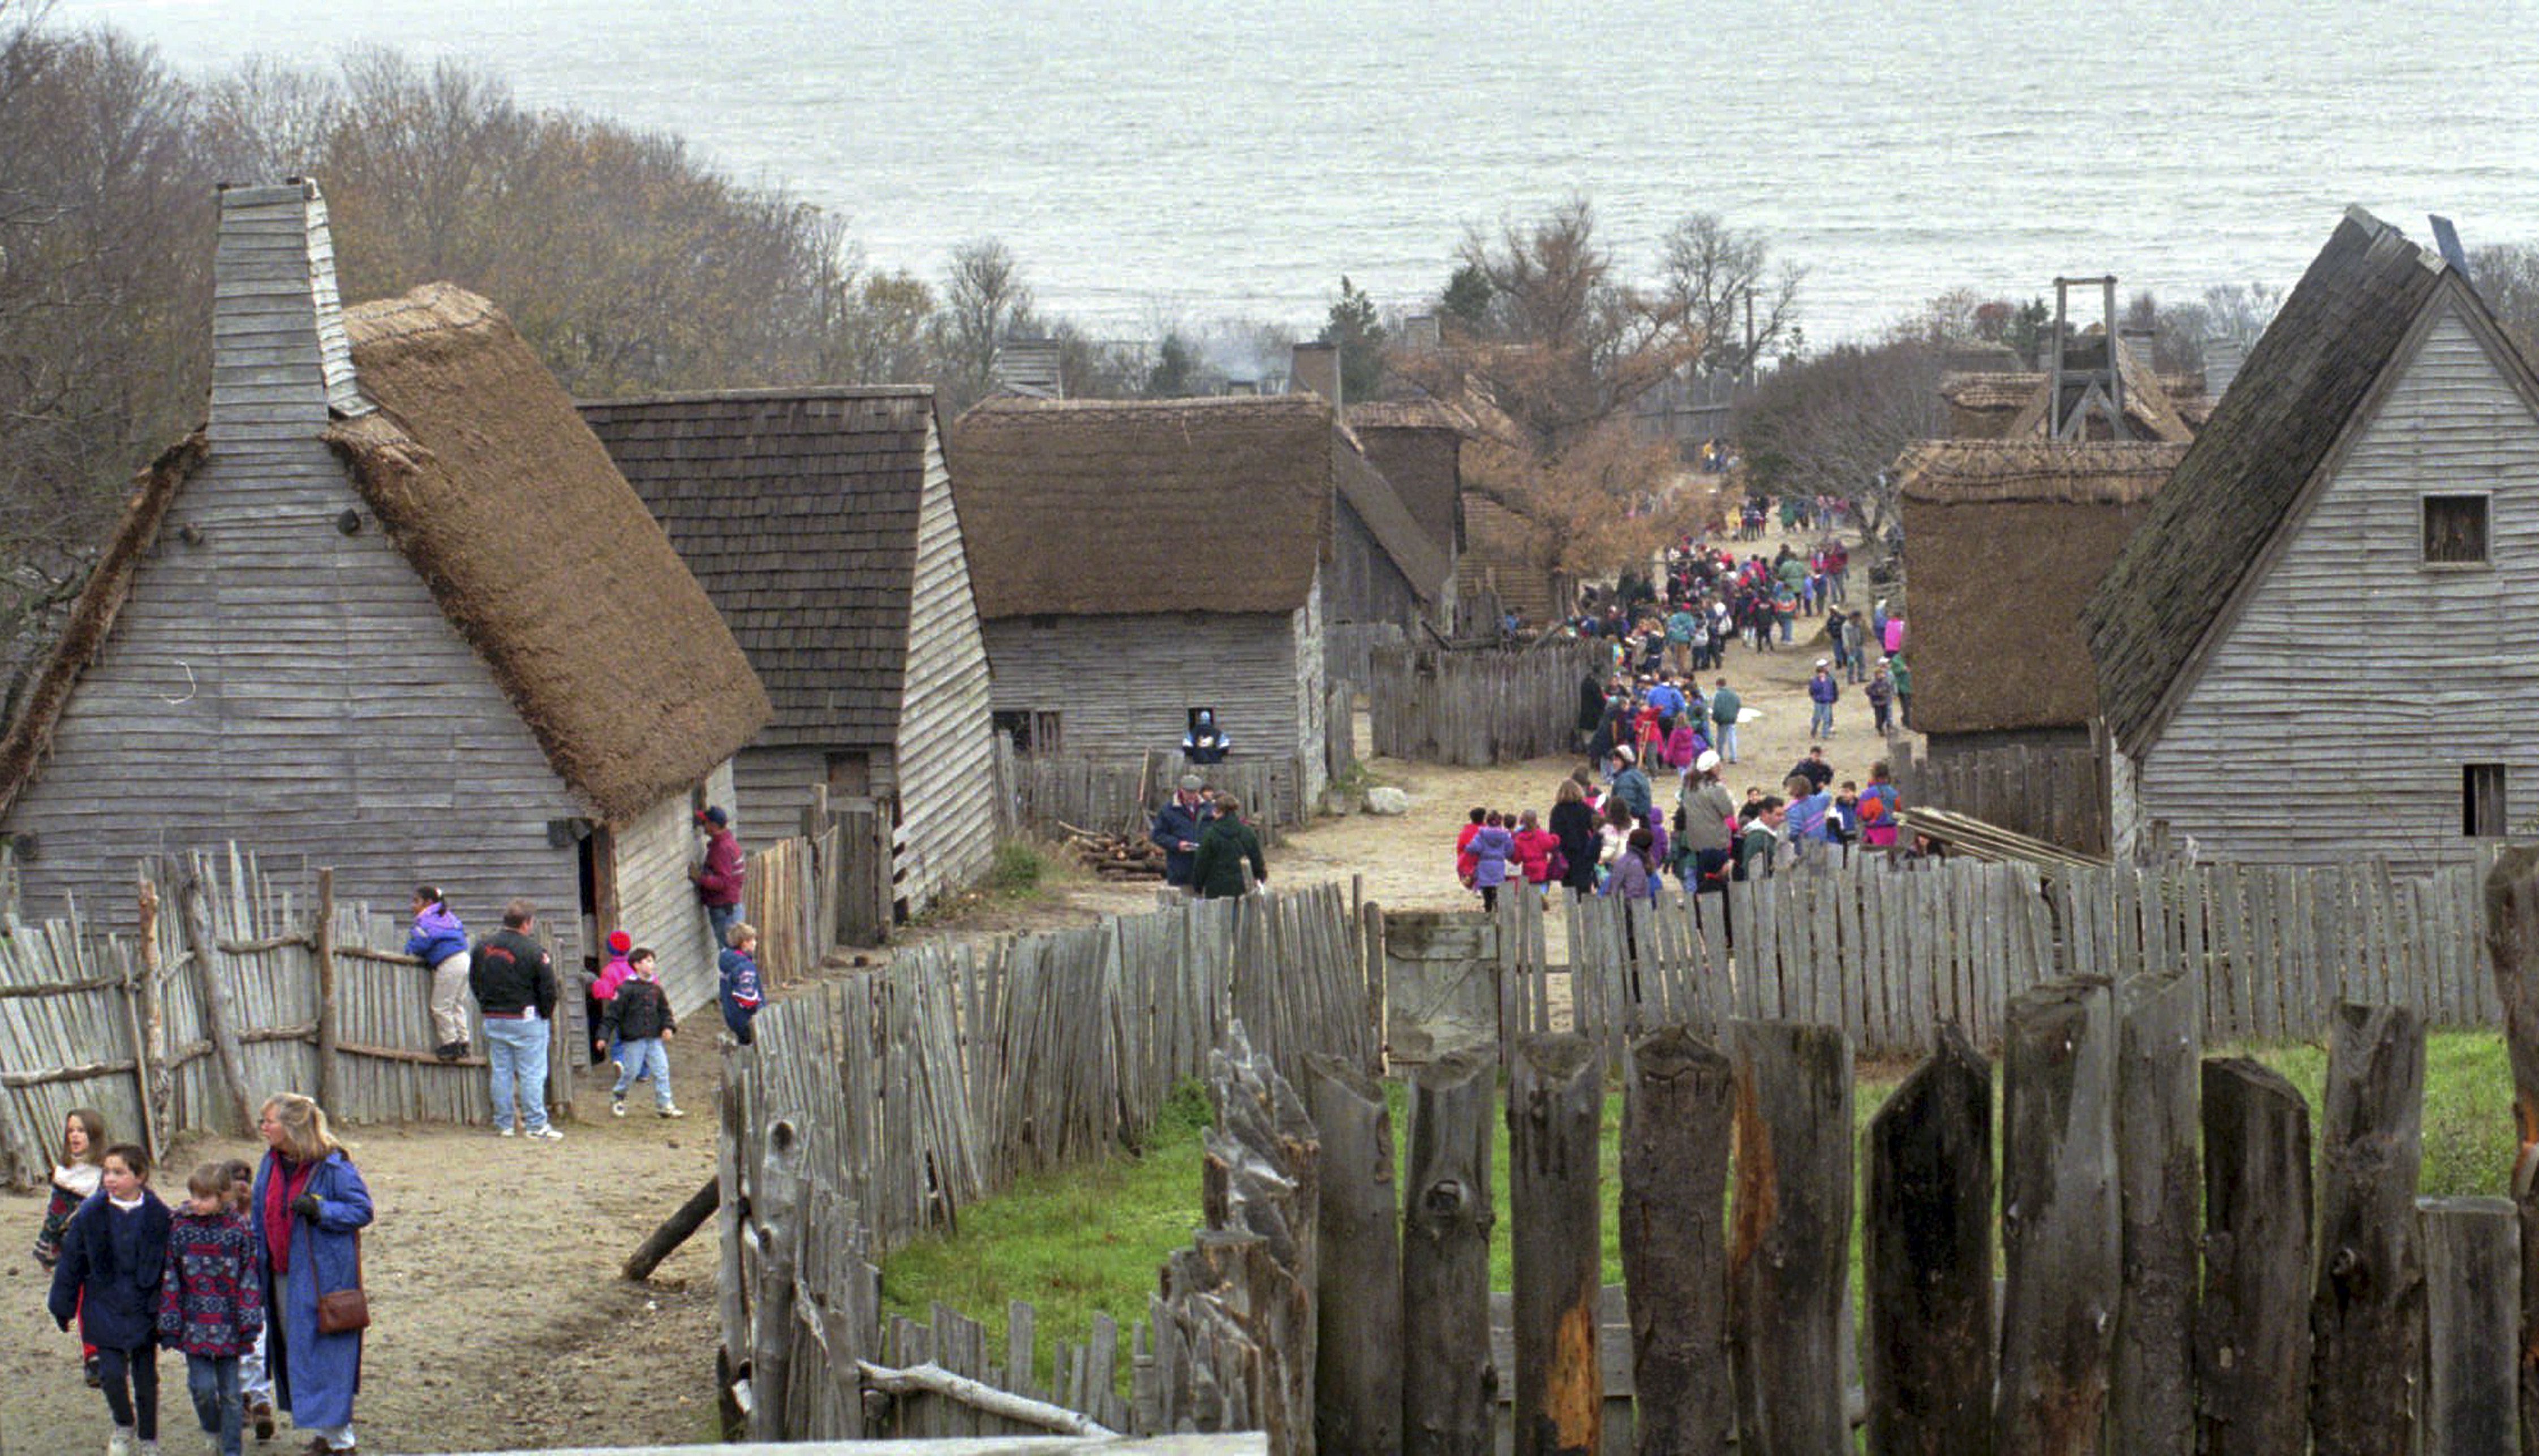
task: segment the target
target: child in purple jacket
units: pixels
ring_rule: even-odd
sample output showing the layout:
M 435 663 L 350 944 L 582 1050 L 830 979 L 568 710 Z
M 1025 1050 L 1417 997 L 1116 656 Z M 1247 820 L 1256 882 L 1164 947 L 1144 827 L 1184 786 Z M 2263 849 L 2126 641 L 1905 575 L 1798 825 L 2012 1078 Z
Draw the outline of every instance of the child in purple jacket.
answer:
M 1513 836 L 1503 813 L 1493 811 L 1486 814 L 1481 827 L 1470 842 L 1467 852 L 1474 857 L 1475 868 L 1474 884 L 1479 891 L 1485 910 L 1495 910 L 1500 886 L 1505 883 L 1509 861 L 1513 851 Z
M 253 1234 L 246 1217 L 237 1209 L 230 1167 L 213 1161 L 198 1166 L 187 1179 L 188 1201 L 173 1214 L 168 1238 L 158 1321 L 161 1343 L 186 1356 L 188 1390 L 203 1430 L 217 1438 L 222 1456 L 240 1456 L 243 1419 L 240 1380 L 241 1358 L 254 1351 L 265 1320 L 264 1302 Z

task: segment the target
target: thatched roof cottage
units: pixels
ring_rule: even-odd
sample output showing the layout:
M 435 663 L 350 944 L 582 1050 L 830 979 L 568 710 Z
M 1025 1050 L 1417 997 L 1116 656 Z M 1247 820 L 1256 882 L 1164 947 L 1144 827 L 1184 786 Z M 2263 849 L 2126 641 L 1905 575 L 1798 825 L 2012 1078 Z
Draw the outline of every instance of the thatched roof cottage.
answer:
M 2528 719 L 2539 667 L 2524 639 L 2539 602 L 2539 381 L 2462 273 L 2359 208 L 2346 214 L 2254 350 L 2085 611 L 2106 737 L 2118 853 L 2172 836 L 2215 858 L 2324 865 L 2376 854 L 2413 867 L 2469 862 L 2478 844 L 2539 814 L 2539 734 Z
M 2159 443 L 2056 444 L 2040 440 L 1928 441 L 1908 448 L 1896 466 L 1912 594 L 1914 728 L 1927 734 L 1934 760 L 1966 750 L 2015 745 L 2041 749 L 2087 747 L 2097 709 L 2095 678 L 2079 611 L 2141 521 L 2187 447 Z
M 995 795 L 989 674 L 961 528 L 929 386 L 777 388 L 583 403 L 582 413 L 662 526 L 740 643 L 775 702 L 775 718 L 734 763 L 738 801 L 748 821 L 780 831 L 794 824 L 822 786 L 833 802 L 869 797 L 894 825 L 893 900 L 900 916 L 914 915 L 979 877 L 994 852 Z
M 729 797 L 729 759 L 769 718 L 770 703 L 719 615 L 553 379 L 498 310 L 446 284 L 345 312 L 338 307 L 323 201 L 312 183 L 223 190 L 210 423 L 146 471 L 59 644 L 0 745 L 0 815 L 30 907 L 128 905 L 135 857 L 234 842 L 259 853 L 268 871 L 332 866 L 339 894 L 398 912 L 419 879 L 439 883 L 475 930 L 492 930 L 508 897 L 531 897 L 566 965 L 583 958 L 606 928 L 660 946 L 673 1003 L 691 1008 L 714 995 L 706 923 L 688 877 L 696 802 Z
M 1939 387 L 1948 412 L 1950 437 L 1957 439 L 2043 439 L 2048 433 L 2053 377 L 2046 371 L 1950 373 Z M 2157 374 L 2139 348 L 2119 335 L 2115 342 L 2125 420 L 2132 440 L 2177 443 L 2190 441 L 2210 410 L 2198 376 Z M 2066 418 L 2085 413 L 2084 386 L 2074 375 L 2092 365 L 2104 370 L 2105 334 L 2097 331 L 2076 340 L 2064 382 Z M 2085 438 L 2097 441 L 2112 438 L 2103 411 L 2084 425 Z
M 993 704 L 999 727 L 1033 747 L 1121 756 L 1178 744 L 1198 709 L 1212 709 L 1244 759 L 1296 762 L 1304 801 L 1318 797 L 1325 778 L 1324 590 L 1334 549 L 1335 449 L 1331 407 L 1312 394 L 1145 401 L 988 399 L 955 423 L 950 460 L 993 674 Z

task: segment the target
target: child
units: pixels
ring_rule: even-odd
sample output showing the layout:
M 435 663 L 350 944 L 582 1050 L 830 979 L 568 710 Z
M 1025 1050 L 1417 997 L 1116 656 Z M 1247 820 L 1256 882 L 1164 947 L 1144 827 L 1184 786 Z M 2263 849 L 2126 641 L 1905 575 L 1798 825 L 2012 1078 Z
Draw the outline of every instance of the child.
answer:
M 604 1013 L 607 1036 L 618 1045 L 619 1074 L 612 1094 L 612 1116 L 624 1117 L 626 1092 L 639 1074 L 649 1074 L 654 1084 L 657 1116 L 677 1119 L 685 1115 L 674 1103 L 664 1043 L 674 1035 L 675 1021 L 665 996 L 655 977 L 656 957 L 651 947 L 635 948 L 627 958 L 629 975 L 615 987 Z
M 75 1211 L 98 1190 L 106 1136 L 103 1117 L 95 1110 L 80 1108 L 66 1114 L 61 1157 L 52 1170 L 50 1194 L 33 1254 L 41 1268 L 52 1271 L 59 1257 L 66 1226 Z M 96 1349 L 84 1343 L 82 1352 L 86 1383 L 98 1389 L 102 1382 Z
M 134 1456 L 136 1435 L 138 1456 L 158 1456 L 158 1381 L 155 1361 L 159 1286 L 164 1275 L 171 1222 L 171 1211 L 148 1189 L 149 1155 L 140 1145 L 121 1143 L 103 1149 L 99 1192 L 83 1202 L 68 1226 L 46 1304 L 58 1327 L 67 1331 L 75 1314 L 80 1321 L 84 1340 L 98 1348 L 103 1386 L 113 1427 L 107 1448 L 110 1456 Z
M 1513 850 L 1513 839 L 1502 813 L 1493 811 L 1486 814 L 1484 823 L 1471 842 L 1470 851 L 1475 862 L 1475 886 L 1479 890 L 1484 910 L 1496 910 L 1499 887 L 1505 883 L 1509 859 Z
M 220 1456 L 240 1456 L 243 1410 L 240 1397 L 240 1359 L 254 1349 L 262 1333 L 264 1302 L 252 1232 L 235 1198 L 235 1185 L 223 1163 L 203 1163 L 188 1177 L 188 1203 L 172 1218 L 160 1295 L 158 1330 L 162 1342 L 186 1355 L 188 1391 L 203 1430 L 217 1438 Z
M 606 941 L 611 957 L 588 987 L 587 1024 L 593 1028 L 592 1063 L 595 1067 L 603 1061 L 622 1074 L 621 1036 L 600 1034 L 598 1028 L 610 1023 L 609 1007 L 618 990 L 632 974 L 630 959 L 633 943 L 629 934 L 622 930 L 610 933 Z
M 760 975 L 754 955 L 758 933 L 745 923 L 734 923 L 728 935 L 728 946 L 719 957 L 721 1006 L 727 1026 L 740 1045 L 752 1045 L 754 1038 L 750 1025 L 762 1003 Z
M 430 1005 L 436 1027 L 435 1057 L 445 1062 L 456 1061 L 468 1051 L 467 1002 L 468 998 L 469 940 L 463 924 L 448 909 L 440 888 L 430 885 L 418 885 L 412 898 L 413 921 L 404 950 L 432 970 Z
M 275 1429 L 271 1377 L 266 1362 L 266 1337 L 260 1325 L 251 1346 L 240 1357 L 240 1381 L 244 1421 L 253 1425 L 258 1440 L 271 1440 Z M 249 1218 L 254 1171 L 246 1161 L 233 1158 L 222 1165 L 232 1211 L 243 1219 Z
M 1469 889 L 1476 887 L 1477 859 L 1472 851 L 1472 844 L 1484 826 L 1488 812 L 1485 808 L 1475 807 L 1470 811 L 1468 824 L 1459 831 L 1456 846 L 1456 866 L 1459 882 Z
M 1547 893 L 1546 887 L 1555 877 L 1552 867 L 1559 850 L 1559 839 L 1542 827 L 1537 810 L 1527 809 L 1519 814 L 1519 826 L 1512 837 L 1512 845 L 1525 881 L 1540 894 Z

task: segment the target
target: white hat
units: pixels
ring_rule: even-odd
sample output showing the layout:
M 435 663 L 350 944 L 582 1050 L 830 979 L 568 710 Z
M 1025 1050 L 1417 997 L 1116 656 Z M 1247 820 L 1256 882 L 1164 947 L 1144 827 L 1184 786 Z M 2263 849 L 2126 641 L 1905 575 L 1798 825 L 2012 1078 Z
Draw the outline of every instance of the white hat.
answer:
M 1820 658 L 1816 660 L 1815 665 L 1819 668 L 1829 666 L 1829 659 L 1824 658 Z
M 1712 750 L 1705 750 L 1696 757 L 1694 768 L 1696 772 L 1706 773 L 1716 768 L 1720 762 L 1719 754 Z
M 1616 745 L 1613 750 L 1613 754 L 1626 764 L 1635 762 L 1635 751 L 1627 745 Z

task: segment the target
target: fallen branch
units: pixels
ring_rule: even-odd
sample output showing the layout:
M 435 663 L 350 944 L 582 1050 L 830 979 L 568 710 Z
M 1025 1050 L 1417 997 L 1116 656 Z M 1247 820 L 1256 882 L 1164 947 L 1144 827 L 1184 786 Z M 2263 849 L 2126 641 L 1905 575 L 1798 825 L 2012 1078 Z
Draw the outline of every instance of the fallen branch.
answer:
M 857 1362 L 865 1384 L 891 1395 L 931 1394 L 947 1398 L 989 1415 L 1083 1437 L 1114 1440 L 1121 1434 L 1073 1411 L 1000 1390 L 976 1380 L 956 1375 L 931 1362 L 895 1370 L 866 1361 Z
M 433 1067 L 482 1068 L 489 1065 L 483 1057 L 467 1056 L 446 1061 L 431 1052 L 345 1043 L 338 1042 L 334 1050 L 341 1054 Z
M 620 1274 L 626 1281 L 640 1282 L 647 1279 L 661 1262 L 684 1243 L 704 1221 L 717 1212 L 721 1204 L 721 1183 L 718 1175 L 707 1179 L 699 1190 L 693 1195 L 644 1241 L 625 1263 Z
M 286 934 L 247 941 L 218 941 L 215 947 L 222 953 L 232 955 L 258 954 L 289 947 L 309 947 L 314 945 L 310 936 L 301 934 Z
M 332 949 L 337 956 L 380 963 L 430 968 L 418 957 L 395 951 L 380 950 L 365 946 L 337 944 Z
M 122 987 L 123 975 L 117 974 L 71 982 L 0 987 L 0 999 L 68 995 Z

